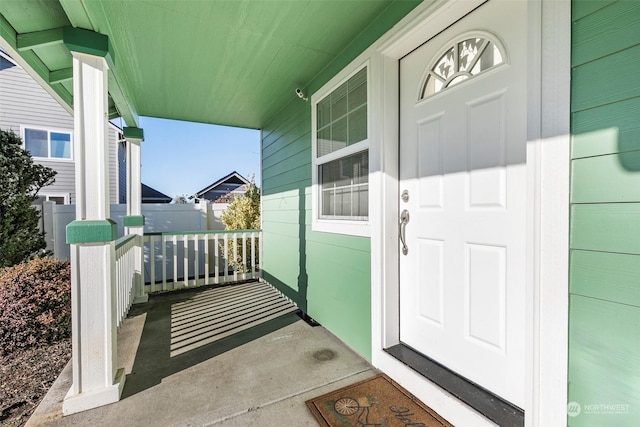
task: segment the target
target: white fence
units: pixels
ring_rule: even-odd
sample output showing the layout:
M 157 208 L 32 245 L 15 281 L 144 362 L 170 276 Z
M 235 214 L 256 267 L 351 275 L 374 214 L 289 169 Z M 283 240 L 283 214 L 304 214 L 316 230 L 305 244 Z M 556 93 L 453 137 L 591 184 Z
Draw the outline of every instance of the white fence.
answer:
M 178 289 L 250 279 L 260 278 L 261 242 L 261 230 L 238 230 L 236 231 L 212 231 L 174 232 L 145 234 L 144 239 L 144 280 L 147 292 L 169 291 Z
M 220 218 L 229 204 L 142 204 L 142 214 L 145 218 L 144 233 L 194 231 L 225 230 Z M 42 208 L 43 213 L 41 227 L 46 234 L 47 249 L 52 251 L 56 259 L 68 260 L 70 255 L 69 246 L 66 242 L 66 226 L 75 219 L 75 205 L 58 205 L 52 202 L 44 202 Z M 124 236 L 123 218 L 126 214 L 126 205 L 110 205 L 111 217 L 118 225 L 118 236 Z

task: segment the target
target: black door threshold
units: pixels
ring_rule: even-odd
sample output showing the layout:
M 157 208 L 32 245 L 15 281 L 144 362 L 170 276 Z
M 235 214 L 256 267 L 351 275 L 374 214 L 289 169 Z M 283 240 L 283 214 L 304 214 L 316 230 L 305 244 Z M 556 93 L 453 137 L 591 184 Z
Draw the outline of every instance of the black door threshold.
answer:
M 384 350 L 389 354 L 471 407 L 493 422 L 501 426 L 524 426 L 524 411 L 476 384 L 464 378 L 435 361 L 417 352 L 404 344 L 399 344 Z

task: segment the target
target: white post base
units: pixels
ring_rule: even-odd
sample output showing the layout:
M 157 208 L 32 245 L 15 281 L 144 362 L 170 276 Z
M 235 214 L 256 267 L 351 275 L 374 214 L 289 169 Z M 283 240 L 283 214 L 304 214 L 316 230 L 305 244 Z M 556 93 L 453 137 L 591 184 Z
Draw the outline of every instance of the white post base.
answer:
M 67 394 L 63 402 L 63 415 L 68 415 L 84 411 L 119 401 L 125 382 L 125 373 L 123 367 L 117 370 L 113 385 L 106 387 L 76 394 L 72 394 L 74 388 L 72 387 Z
M 116 369 L 117 361 L 117 340 L 115 314 L 115 290 L 114 281 L 115 271 L 113 242 L 87 244 L 71 244 L 72 288 L 72 350 L 73 384 L 63 403 L 63 414 L 71 414 L 118 401 L 124 385 L 124 369 Z M 74 233 L 69 232 L 73 227 L 81 229 L 78 233 L 90 233 L 92 221 L 77 221 L 67 227 L 68 237 Z

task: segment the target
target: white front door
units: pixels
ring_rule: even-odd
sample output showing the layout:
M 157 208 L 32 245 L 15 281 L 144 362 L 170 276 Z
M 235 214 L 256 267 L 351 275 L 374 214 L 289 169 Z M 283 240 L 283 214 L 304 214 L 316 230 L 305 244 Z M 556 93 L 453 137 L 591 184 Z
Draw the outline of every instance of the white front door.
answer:
M 400 338 L 402 342 L 517 406 L 524 407 L 525 359 L 525 275 L 528 265 L 525 248 L 526 204 L 526 153 L 527 27 L 526 2 L 491 0 L 400 60 L 400 193 L 406 192 L 407 198 L 399 201 L 400 216 L 409 219 L 404 228 L 407 253 L 400 252 Z

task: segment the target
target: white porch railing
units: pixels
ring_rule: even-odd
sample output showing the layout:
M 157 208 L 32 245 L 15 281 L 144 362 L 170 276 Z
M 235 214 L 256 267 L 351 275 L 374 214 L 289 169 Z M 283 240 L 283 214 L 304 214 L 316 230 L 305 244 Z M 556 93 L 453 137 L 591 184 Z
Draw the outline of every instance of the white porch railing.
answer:
M 152 233 L 144 235 L 144 280 L 146 292 L 160 292 L 199 286 L 259 278 L 261 274 L 259 266 L 262 258 L 260 240 L 262 236 L 261 230 L 235 230 L 233 231 L 205 231 Z
M 126 316 L 133 301 L 135 289 L 136 275 L 135 263 L 136 251 L 136 247 L 140 244 L 141 236 L 137 235 L 128 235 L 120 238 L 113 242 L 113 259 L 115 259 L 116 287 L 116 311 L 117 327 L 119 327 Z

